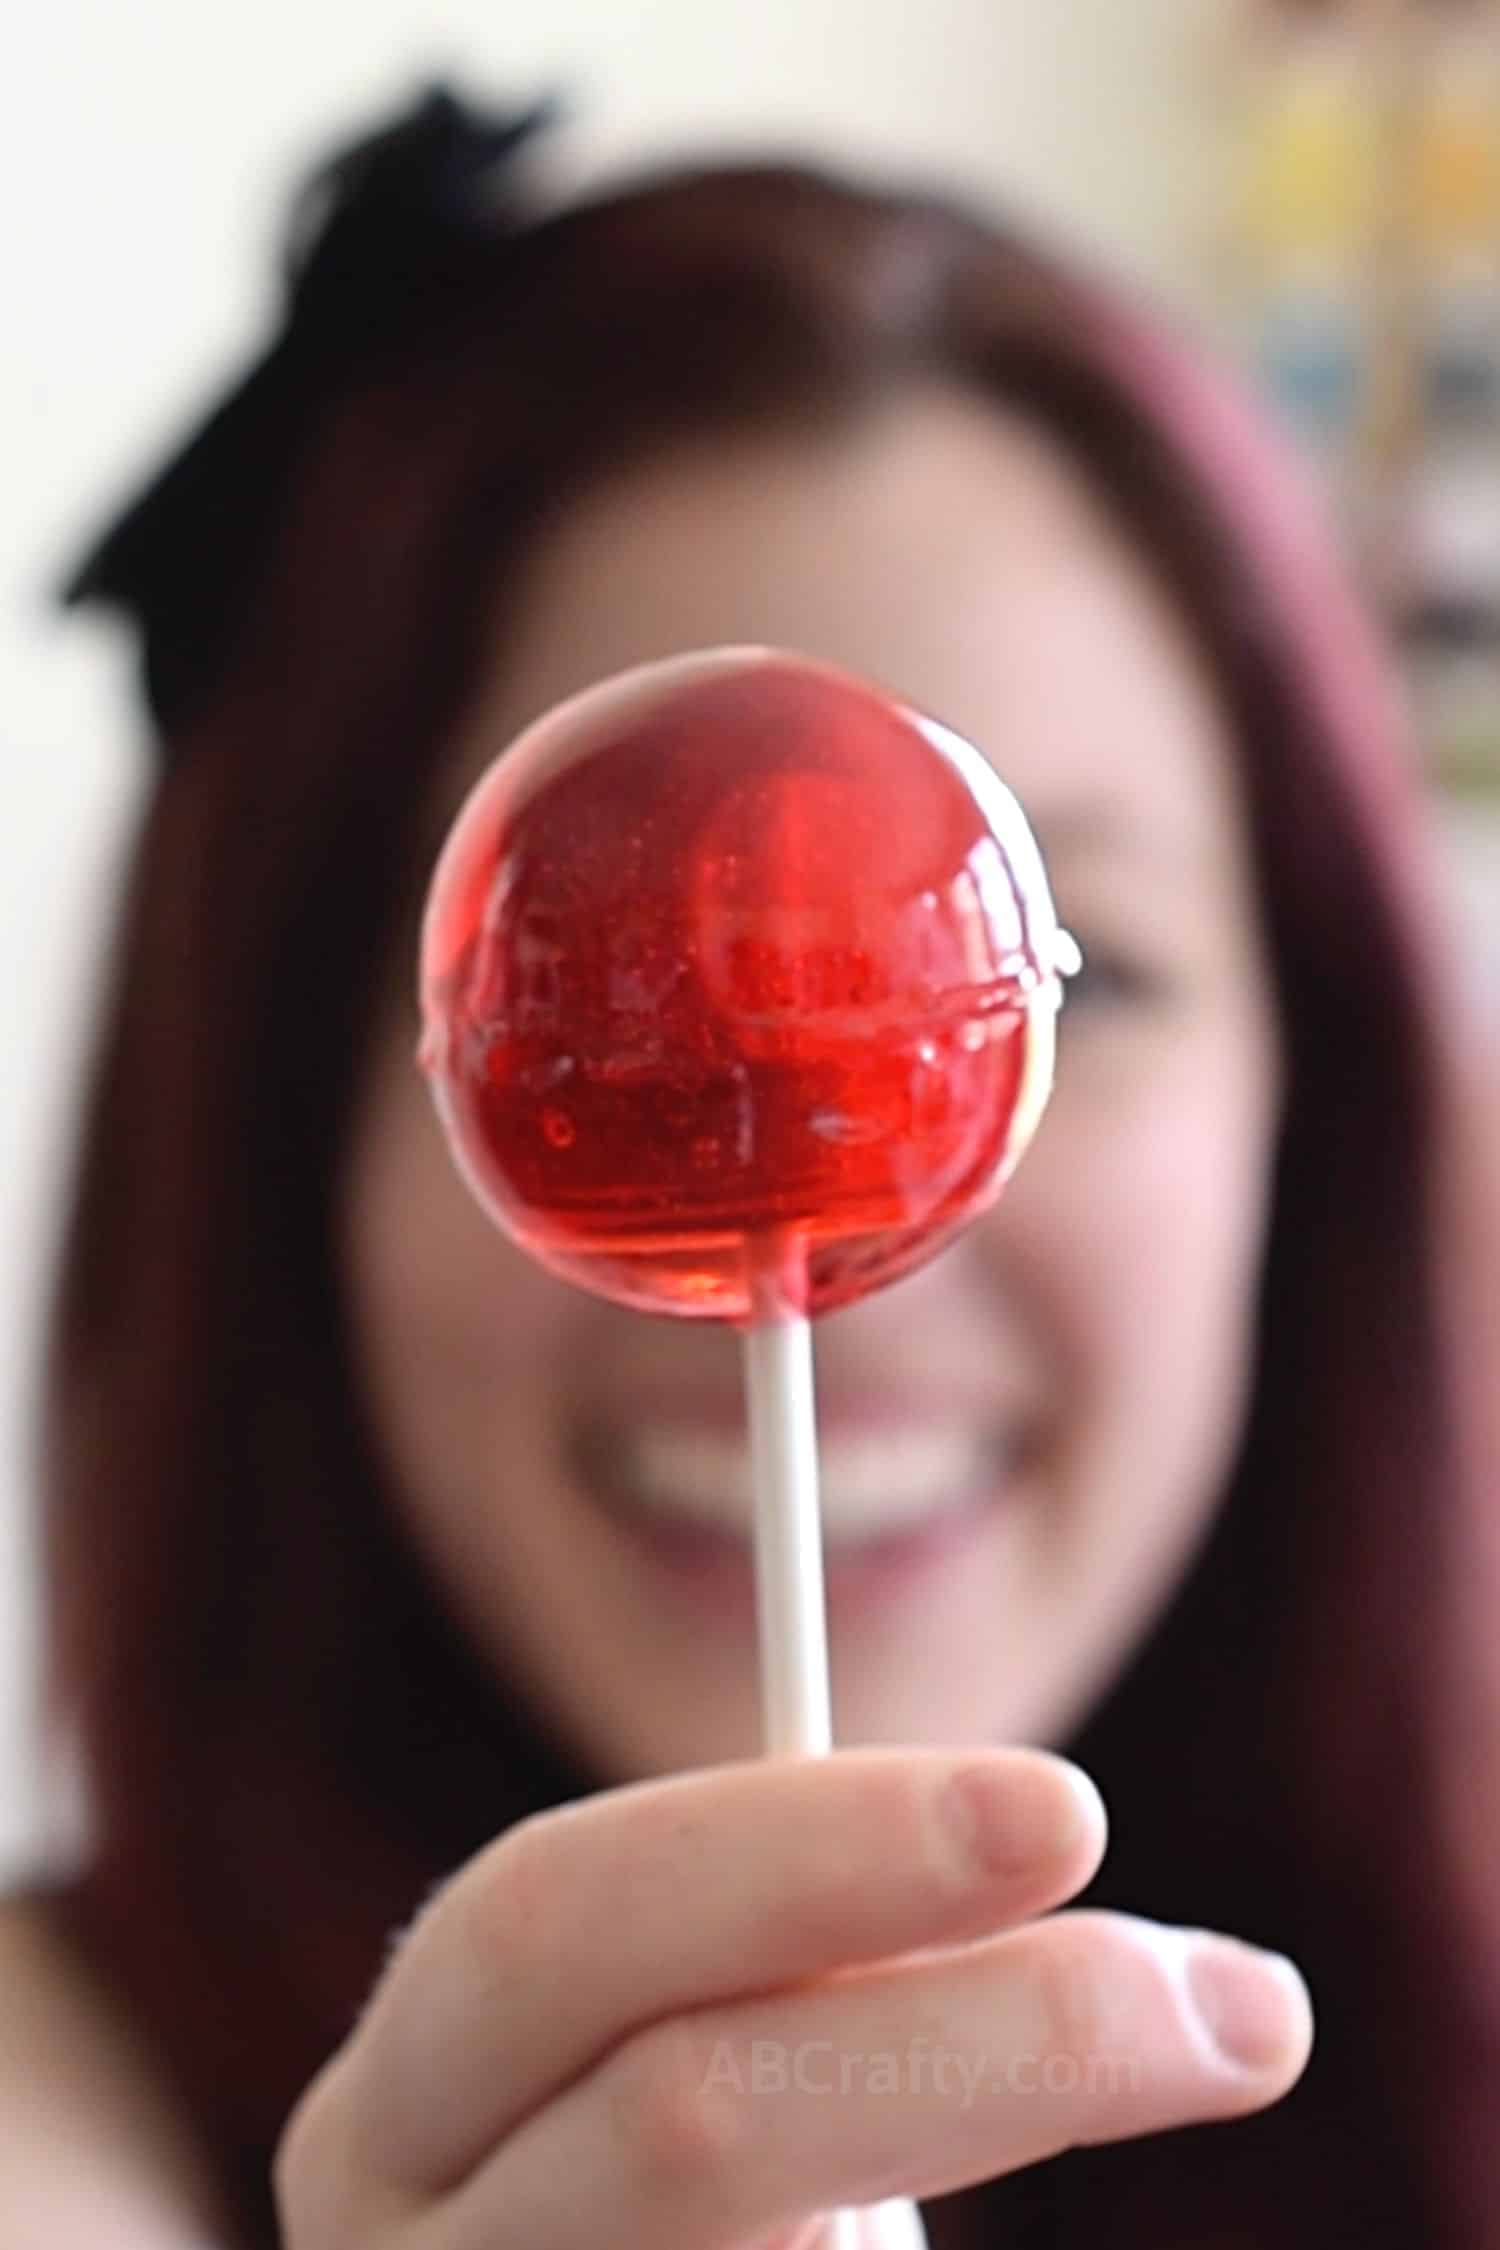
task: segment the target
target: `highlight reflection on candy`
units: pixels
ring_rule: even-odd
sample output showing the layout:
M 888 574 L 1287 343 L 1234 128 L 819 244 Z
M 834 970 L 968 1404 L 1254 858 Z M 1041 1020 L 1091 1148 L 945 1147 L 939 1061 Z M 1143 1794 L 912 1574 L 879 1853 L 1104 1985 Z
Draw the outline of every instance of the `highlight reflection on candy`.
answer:
M 748 1322 L 770 1245 L 787 1309 L 815 1314 L 852 1301 L 927 1259 L 994 1199 L 1034 1128 L 1050 1086 L 1060 976 L 1072 947 L 1057 925 L 1039 857 L 1020 809 L 979 753 L 947 730 L 846 675 L 773 650 L 719 650 L 641 668 L 590 690 L 537 721 L 483 775 L 454 823 L 429 892 L 422 947 L 423 1061 L 461 1169 L 492 1216 L 545 1265 L 596 1292 L 645 1310 Z

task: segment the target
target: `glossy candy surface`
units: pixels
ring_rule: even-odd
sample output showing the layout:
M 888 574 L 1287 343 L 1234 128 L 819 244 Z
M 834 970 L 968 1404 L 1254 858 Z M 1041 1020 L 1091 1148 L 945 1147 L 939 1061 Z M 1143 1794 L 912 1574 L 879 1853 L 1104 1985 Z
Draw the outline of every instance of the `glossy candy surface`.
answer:
M 461 1170 L 493 1218 L 549 1268 L 600 1294 L 649 1311 L 741 1321 L 781 1308 L 818 1313 L 852 1301 L 927 1259 L 993 1199 L 1031 1133 L 1050 1087 L 1063 938 L 1024 816 L 983 758 L 955 735 L 849 677 L 775 650 L 718 650 L 643 668 L 591 689 L 540 719 L 485 772 L 454 823 L 429 890 L 422 945 L 423 1062 Z

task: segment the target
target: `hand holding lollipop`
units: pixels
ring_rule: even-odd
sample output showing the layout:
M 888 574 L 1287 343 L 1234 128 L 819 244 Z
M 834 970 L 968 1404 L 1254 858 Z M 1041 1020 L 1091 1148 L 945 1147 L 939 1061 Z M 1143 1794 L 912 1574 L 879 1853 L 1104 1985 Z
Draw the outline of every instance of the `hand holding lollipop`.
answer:
M 770 650 L 720 650 L 643 668 L 591 690 L 541 719 L 481 778 L 454 825 L 429 892 L 422 951 L 423 1061 L 461 1170 L 490 1214 L 543 1263 L 580 1285 L 646 1311 L 735 1322 L 744 1332 L 756 1523 L 757 1601 L 766 1751 L 820 1753 L 830 1746 L 809 1318 L 890 1282 L 933 1254 L 994 1198 L 1035 1127 L 1050 1088 L 1060 978 L 1075 950 L 1056 924 L 1039 856 L 1017 803 L 969 744 L 848 677 Z M 886 2231 L 922 2239 L 912 2205 L 885 2206 Z

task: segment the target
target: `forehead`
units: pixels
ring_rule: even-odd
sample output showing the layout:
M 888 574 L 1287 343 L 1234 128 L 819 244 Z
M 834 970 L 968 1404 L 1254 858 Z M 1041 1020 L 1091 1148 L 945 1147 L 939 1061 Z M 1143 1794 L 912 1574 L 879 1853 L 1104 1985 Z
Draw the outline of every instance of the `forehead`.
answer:
M 1024 425 L 975 400 L 934 392 L 888 406 L 837 435 L 775 434 L 682 449 L 609 480 L 564 509 L 533 552 L 458 760 L 465 785 L 528 719 L 565 695 L 628 665 L 719 642 L 764 642 L 801 651 L 870 678 L 968 735 L 1021 797 L 1044 838 L 1082 849 L 1120 828 L 1213 856 L 1231 857 L 1239 844 L 1232 758 L 1214 688 L 1179 619 L 1056 446 Z

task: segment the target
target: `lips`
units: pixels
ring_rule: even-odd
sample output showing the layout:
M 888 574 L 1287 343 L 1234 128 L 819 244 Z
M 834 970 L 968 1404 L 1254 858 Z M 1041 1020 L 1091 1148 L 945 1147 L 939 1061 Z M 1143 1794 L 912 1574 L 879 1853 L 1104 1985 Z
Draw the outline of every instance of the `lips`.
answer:
M 825 1427 L 820 1445 L 823 1538 L 830 1554 L 859 1550 L 931 1528 L 995 1495 L 1019 1451 L 1001 1432 L 954 1420 L 893 1420 L 888 1417 L 863 1425 Z M 609 1507 L 657 1530 L 706 1533 L 745 1544 L 751 1539 L 754 1500 L 747 1444 L 740 1430 L 707 1420 L 643 1416 L 627 1423 L 597 1424 L 579 1440 L 576 1463 L 583 1482 Z

